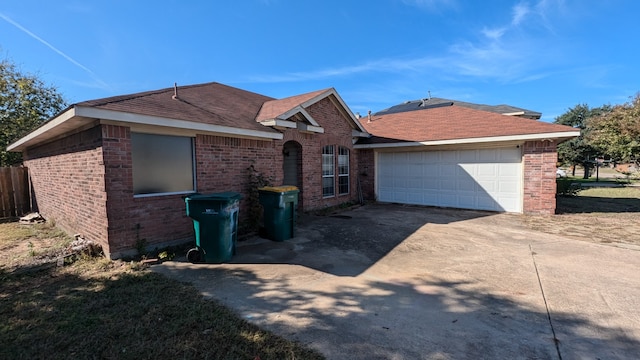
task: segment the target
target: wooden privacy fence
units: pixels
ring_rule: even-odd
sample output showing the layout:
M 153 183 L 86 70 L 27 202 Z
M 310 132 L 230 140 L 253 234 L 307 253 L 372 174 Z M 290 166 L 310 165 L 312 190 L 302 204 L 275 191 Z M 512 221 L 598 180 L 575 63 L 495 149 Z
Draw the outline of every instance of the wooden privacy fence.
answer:
M 0 219 L 23 216 L 31 211 L 30 186 L 29 187 L 28 169 L 23 167 L 0 167 Z

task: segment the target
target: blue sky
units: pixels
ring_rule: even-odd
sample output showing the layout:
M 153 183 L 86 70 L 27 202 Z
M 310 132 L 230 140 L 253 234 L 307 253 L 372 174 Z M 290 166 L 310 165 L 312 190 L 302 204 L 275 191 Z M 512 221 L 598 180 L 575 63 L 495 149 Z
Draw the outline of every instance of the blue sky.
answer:
M 172 0 L 140 1 L 107 0 L 47 1 L 23 0 L 3 2 L 0 6 L 0 56 L 16 63 L 22 71 L 38 75 L 46 82 L 56 86 L 70 103 L 161 88 L 215 81 L 278 98 L 334 86 L 353 112 L 377 111 L 402 102 L 431 96 L 492 105 L 507 104 L 541 112 L 545 121 L 550 121 L 577 104 L 585 103 L 592 107 L 626 102 L 640 90 L 640 20 L 640 2 L 633 0 L 540 0 L 536 1 L 414 0 L 339 1 L 261 0 L 196 1 Z

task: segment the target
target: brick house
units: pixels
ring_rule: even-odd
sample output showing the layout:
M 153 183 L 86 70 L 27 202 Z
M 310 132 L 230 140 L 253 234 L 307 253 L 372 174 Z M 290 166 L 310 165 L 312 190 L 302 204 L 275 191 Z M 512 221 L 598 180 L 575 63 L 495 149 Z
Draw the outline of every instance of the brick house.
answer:
M 101 245 L 107 256 L 114 258 L 135 254 L 137 245 L 143 241 L 151 248 L 193 241 L 192 220 L 185 216 L 184 196 L 194 192 L 204 193 L 233 191 L 245 194 L 240 206 L 240 222 L 247 221 L 248 195 L 251 168 L 257 174 L 270 179 L 273 185 L 296 185 L 300 189 L 299 210 L 308 211 L 355 201 L 361 196 L 380 201 L 526 213 L 553 213 L 555 209 L 555 186 L 556 146 L 557 142 L 579 135 L 572 128 L 457 106 L 434 106 L 412 111 L 374 115 L 365 119 L 356 118 L 333 88 L 277 99 L 216 83 L 205 83 L 87 101 L 72 105 L 36 130 L 9 146 L 9 150 L 23 152 L 24 163 L 29 169 L 35 201 L 42 215 L 70 233 L 79 233 Z
M 233 191 L 246 195 L 250 179 L 248 169 L 252 166 L 258 174 L 270 179 L 273 185 L 288 184 L 300 187 L 299 208 L 305 211 L 333 206 L 357 199 L 356 188 L 358 165 L 353 146 L 356 138 L 368 135 L 334 89 L 322 90 L 279 100 L 217 83 L 208 83 L 87 101 L 73 105 L 35 131 L 10 146 L 11 150 L 23 152 L 24 165 L 28 167 L 38 209 L 47 219 L 55 219 L 57 225 L 71 233 L 79 233 L 99 243 L 110 258 L 135 254 L 135 245 L 143 240 L 152 248 L 185 242 L 193 238 L 192 222 L 185 214 L 184 195 L 195 192 L 203 193 Z M 247 220 L 242 218 L 247 199 L 245 195 L 241 205 L 241 222 Z

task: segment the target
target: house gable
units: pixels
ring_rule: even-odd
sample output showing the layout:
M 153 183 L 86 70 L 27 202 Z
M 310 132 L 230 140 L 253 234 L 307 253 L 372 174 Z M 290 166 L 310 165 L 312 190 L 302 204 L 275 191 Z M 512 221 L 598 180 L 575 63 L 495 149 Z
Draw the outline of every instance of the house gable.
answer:
M 358 136 L 367 136 L 365 129 L 355 117 L 335 90 L 334 87 L 282 99 L 268 101 L 264 103 L 256 117 L 256 121 L 265 126 L 272 126 L 278 128 L 291 128 L 310 133 L 323 133 L 326 131 L 319 122 L 309 113 L 308 108 L 325 99 L 329 99 L 339 112 L 341 117 L 348 123 L 352 130 L 356 132 Z

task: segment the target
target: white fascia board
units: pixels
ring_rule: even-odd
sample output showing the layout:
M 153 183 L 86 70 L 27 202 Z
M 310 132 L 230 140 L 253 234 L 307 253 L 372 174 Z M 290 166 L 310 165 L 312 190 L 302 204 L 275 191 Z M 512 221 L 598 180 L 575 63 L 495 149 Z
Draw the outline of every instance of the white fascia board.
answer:
M 278 119 L 272 119 L 268 120 L 262 121 L 259 123 L 265 126 L 275 126 L 289 128 L 295 128 L 297 127 L 296 122 Z
M 373 148 L 387 148 L 402 147 L 425 146 L 450 145 L 497 142 L 521 141 L 544 140 L 550 140 L 572 138 L 580 135 L 580 131 L 570 131 L 566 132 L 561 132 L 534 134 L 516 135 L 490 137 L 457 139 L 416 142 L 403 142 L 391 143 L 355 145 L 354 148 L 366 149 Z
M 277 119 L 284 120 L 285 120 L 298 113 L 301 113 L 309 122 L 312 126 L 320 126 L 306 110 L 301 106 L 297 106 L 278 116 Z
M 233 127 L 209 124 L 183 120 L 144 115 L 101 109 L 86 107 L 76 107 L 76 116 L 95 118 L 105 120 L 117 121 L 131 124 L 156 126 L 181 129 L 182 130 L 189 130 L 206 133 L 215 133 L 245 137 L 273 139 L 283 139 L 283 134 L 256 130 L 242 129 Z
M 326 91 L 307 101 L 301 104 L 302 107 L 306 108 L 311 105 L 325 98 L 330 95 L 334 96 L 343 108 L 353 122 L 360 131 L 366 133 L 366 131 L 350 109 L 334 88 L 332 87 Z
M 60 126 L 76 116 L 76 109 L 77 108 L 73 107 L 54 118 L 35 130 L 13 143 L 7 147 L 7 151 L 19 151 L 21 146 Z
M 297 125 L 297 129 L 301 131 L 311 132 L 316 133 L 324 133 L 324 128 L 318 126 L 314 126 L 298 122 Z
M 526 113 L 523 111 L 518 111 L 520 112 L 503 113 L 502 114 L 502 115 L 513 116 L 523 115 Z
M 352 137 L 362 137 L 367 138 L 371 136 L 369 133 L 359 131 L 355 129 L 352 129 Z

